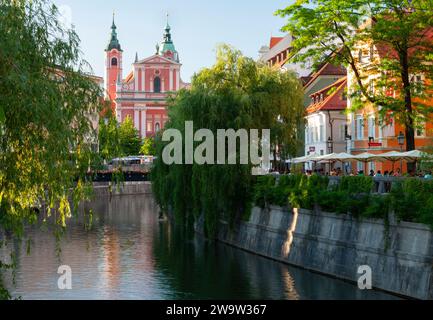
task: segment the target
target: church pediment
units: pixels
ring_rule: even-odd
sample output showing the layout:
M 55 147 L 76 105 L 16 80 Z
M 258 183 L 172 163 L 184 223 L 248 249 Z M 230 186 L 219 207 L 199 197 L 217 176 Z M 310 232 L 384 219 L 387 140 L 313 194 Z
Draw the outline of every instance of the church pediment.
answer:
M 180 65 L 180 64 L 176 62 L 166 58 L 159 55 L 155 55 L 150 57 L 139 61 L 134 64 L 137 65 L 156 64 L 167 64 Z

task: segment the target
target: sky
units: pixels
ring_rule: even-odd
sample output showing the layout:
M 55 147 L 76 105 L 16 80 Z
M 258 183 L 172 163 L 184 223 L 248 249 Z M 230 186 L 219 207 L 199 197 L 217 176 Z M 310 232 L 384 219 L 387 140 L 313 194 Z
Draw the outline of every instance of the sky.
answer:
M 105 50 L 110 37 L 112 19 L 114 10 L 119 40 L 123 50 L 123 68 L 124 76 L 130 71 L 137 51 L 140 59 L 152 56 L 155 52 L 156 43 L 161 41 L 166 23 L 168 12 L 172 33 L 172 38 L 179 53 L 182 65 L 181 76 L 183 81 L 189 82 L 193 74 L 201 69 L 212 65 L 215 60 L 215 49 L 218 44 L 223 43 L 229 44 L 240 50 L 247 56 L 258 58 L 258 51 L 262 45 L 269 45 L 270 37 L 283 35 L 280 30 L 286 20 L 273 15 L 276 10 L 287 7 L 292 1 L 288 0 L 132 0 L 54 0 L 66 21 L 71 21 L 81 40 L 81 49 L 85 58 L 91 65 L 95 75 L 104 76 Z

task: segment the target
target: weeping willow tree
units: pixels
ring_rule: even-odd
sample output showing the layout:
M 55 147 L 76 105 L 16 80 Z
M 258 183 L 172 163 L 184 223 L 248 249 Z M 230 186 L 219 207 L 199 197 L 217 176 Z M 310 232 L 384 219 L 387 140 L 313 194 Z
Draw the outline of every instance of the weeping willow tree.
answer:
M 217 49 L 217 60 L 214 66 L 203 70 L 193 77 L 191 88 L 187 90 L 181 90 L 171 103 L 169 109 L 169 119 L 165 129 L 178 129 L 183 135 L 183 160 L 186 156 L 185 121 L 192 121 L 195 129 L 209 129 L 217 136 L 217 129 L 247 129 L 271 129 L 271 142 L 274 146 L 281 145 L 291 155 L 295 154 L 299 145 L 297 129 L 304 117 L 302 86 L 295 73 L 285 72 L 262 65 L 244 56 L 238 51 L 228 46 L 224 45 Z M 251 203 L 253 178 L 251 173 L 252 163 L 240 164 L 239 157 L 241 144 L 237 143 L 237 164 L 203 164 L 165 164 L 162 155 L 167 143 L 158 136 L 155 141 L 157 158 L 152 174 L 153 188 L 156 199 L 163 211 L 173 213 L 177 224 L 189 227 L 203 215 L 205 234 L 211 238 L 215 236 L 219 219 L 223 218 L 231 224 L 248 214 Z M 194 141 L 195 147 L 200 144 Z M 218 154 L 215 147 L 214 155 Z
M 57 8 L 44 0 L 0 0 L 0 164 L 0 246 L 4 246 L 8 239 L 15 237 L 25 237 L 24 226 L 39 220 L 52 224 L 57 236 L 66 226 L 67 218 L 71 215 L 70 198 L 77 202 L 85 196 L 88 190 L 85 178 L 86 173 L 92 161 L 92 146 L 95 136 L 90 117 L 99 111 L 101 92 L 97 83 L 84 72 L 89 70 L 88 66 L 81 58 L 79 47 L 79 39 L 74 31 L 61 25 Z M 3 288 L 0 268 L 0 298 L 10 298 L 8 292 Z M 9 261 L 0 261 L 0 267 L 10 267 Z

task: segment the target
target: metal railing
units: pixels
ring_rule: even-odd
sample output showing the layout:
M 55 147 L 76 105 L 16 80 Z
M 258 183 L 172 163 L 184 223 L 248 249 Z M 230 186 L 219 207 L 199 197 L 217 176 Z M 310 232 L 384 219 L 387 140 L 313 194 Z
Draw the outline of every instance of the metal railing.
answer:
M 373 189 L 373 193 L 384 194 L 389 193 L 395 183 L 401 182 L 408 178 L 404 177 L 372 177 L 374 184 Z M 341 181 L 342 177 L 338 176 L 330 176 L 329 179 L 329 185 L 330 187 L 336 185 L 338 185 Z M 422 178 L 421 178 L 417 178 L 421 180 L 426 180 Z

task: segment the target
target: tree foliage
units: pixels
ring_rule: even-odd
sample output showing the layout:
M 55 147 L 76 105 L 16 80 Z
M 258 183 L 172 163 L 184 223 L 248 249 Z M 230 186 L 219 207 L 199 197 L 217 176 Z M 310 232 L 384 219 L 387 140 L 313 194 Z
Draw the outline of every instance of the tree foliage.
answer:
M 145 138 L 140 150 L 140 154 L 143 155 L 148 155 L 153 156 L 156 154 L 155 145 L 155 139 L 152 137 L 148 137 L 146 138 Z
M 99 125 L 99 152 L 102 158 L 106 160 L 109 160 L 122 155 L 120 136 L 119 132 L 118 123 L 112 112 L 110 107 L 110 109 L 104 116 L 100 118 Z
M 309 63 L 315 66 L 327 61 L 348 66 L 355 80 L 354 88 L 349 88 L 354 108 L 361 108 L 368 102 L 373 103 L 377 108 L 384 124 L 390 116 L 405 126 L 408 150 L 413 150 L 415 146 L 414 131 L 417 126 L 431 120 L 433 108 L 431 104 L 433 71 L 433 0 L 355 0 L 351 1 L 329 0 L 300 0 L 276 13 L 282 17 L 288 17 L 288 22 L 282 29 L 289 32 L 296 38 L 293 43 L 294 51 L 294 61 Z M 370 50 L 379 51 L 380 59 L 373 59 L 368 65 L 359 60 L 366 56 L 369 60 Z M 428 80 L 422 83 L 416 80 L 416 75 L 424 75 Z M 366 79 L 373 74 L 378 76 L 371 83 Z M 360 45 L 365 45 L 363 53 L 359 54 Z M 393 90 L 393 94 L 389 94 L 389 89 Z M 370 90 L 373 83 L 374 89 Z
M 96 135 L 92 127 L 90 116 L 99 112 L 101 92 L 100 88 L 86 73 L 89 69 L 87 64 L 81 59 L 78 35 L 72 30 L 66 29 L 60 24 L 58 11 L 56 7 L 43 0 L 26 1 L 22 0 L 0 0 L 0 136 L 0 243 L 3 243 L 5 233 L 21 237 L 24 233 L 24 224 L 34 222 L 39 218 L 49 222 L 50 215 L 58 231 L 66 227 L 66 218 L 72 214 L 68 199 L 69 195 L 76 202 L 85 196 L 86 191 L 84 178 L 92 159 L 92 148 Z M 40 206 L 42 210 L 39 215 L 33 208 Z
M 127 117 L 119 127 L 119 131 L 120 145 L 122 151 L 122 155 L 127 156 L 131 156 L 140 154 L 141 143 L 141 139 L 139 135 L 139 131 L 135 128 L 131 117 Z
M 106 160 L 110 160 L 117 157 L 138 155 L 140 153 L 141 141 L 138 130 L 135 127 L 130 117 L 127 117 L 122 124 L 118 123 L 111 110 L 110 110 L 100 119 L 99 128 L 99 151 L 102 158 Z
M 164 129 L 178 129 L 185 138 L 185 121 L 193 121 L 195 130 L 204 128 L 212 131 L 216 137 L 217 129 L 271 129 L 271 144 L 284 144 L 291 155 L 295 154 L 298 144 L 296 129 L 303 119 L 304 114 L 302 85 L 295 74 L 290 72 L 282 72 L 264 65 L 260 65 L 228 46 L 221 46 L 217 52 L 217 61 L 212 67 L 204 69 L 193 77 L 191 90 L 181 90 L 171 103 L 169 110 L 169 120 Z M 185 225 L 190 225 L 202 215 L 204 216 L 205 231 L 210 238 L 216 234 L 219 219 L 223 218 L 232 223 L 248 212 L 252 196 L 252 183 L 254 179 L 251 175 L 252 164 L 241 165 L 237 154 L 238 160 L 236 165 L 195 164 L 191 165 L 168 165 L 163 162 L 162 151 L 167 144 L 156 138 L 156 152 L 157 158 L 152 174 L 153 188 L 156 199 L 164 212 L 172 210 L 178 222 Z M 182 155 L 185 157 L 185 147 Z M 237 143 L 238 152 L 240 147 Z

